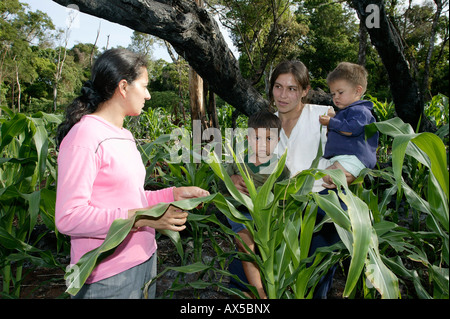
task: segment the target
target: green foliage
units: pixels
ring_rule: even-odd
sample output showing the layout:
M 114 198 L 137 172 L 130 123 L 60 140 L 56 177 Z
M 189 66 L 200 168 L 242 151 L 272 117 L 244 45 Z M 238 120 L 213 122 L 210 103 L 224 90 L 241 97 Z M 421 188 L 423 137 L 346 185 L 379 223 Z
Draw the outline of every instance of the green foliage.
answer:
M 167 111 L 162 108 L 149 108 L 142 112 L 139 116 L 135 117 L 127 117 L 124 122 L 124 127 L 125 127 L 133 132 L 136 139 L 150 140 L 161 135 L 169 134 L 175 129 L 179 127 L 174 124 L 172 117 L 168 113 Z
M 249 211 L 252 216 L 252 220 L 246 219 L 227 198 L 224 203 L 216 203 L 219 210 L 229 218 L 245 225 L 250 232 L 258 248 L 260 255 L 251 254 L 251 259 L 258 264 L 268 298 L 302 298 L 311 297 L 315 286 L 332 264 L 328 263 L 321 267 L 317 267 L 324 257 L 320 255 L 313 259 L 307 259 L 311 239 L 314 227 L 314 223 L 317 206 L 310 204 L 307 195 L 312 187 L 311 171 L 305 171 L 283 184 L 274 184 L 285 165 L 286 153 L 281 157 L 275 170 L 262 187 L 257 191 L 249 175 L 240 164 L 241 160 L 233 154 L 235 160 L 247 186 L 250 196 L 244 195 L 237 190 L 218 158 L 212 158 L 210 165 L 214 172 L 225 184 L 237 205 L 244 205 Z M 313 261 L 312 267 L 306 264 Z M 257 297 L 258 293 L 251 289 Z
M 47 32 L 54 29 L 54 25 L 46 14 L 39 12 L 26 11 L 24 5 L 15 0 L 9 0 L 1 3 L 0 12 L 2 18 L 0 21 L 0 51 L 1 55 L 0 72 L 0 86 L 7 84 L 9 91 L 18 94 L 17 97 L 11 94 L 12 98 L 9 105 L 14 109 L 20 109 L 21 100 L 20 96 L 22 88 L 17 82 L 18 78 L 22 84 L 26 83 L 29 84 L 34 82 L 39 77 L 34 66 L 35 55 L 30 45 L 34 41 L 45 41 Z M 4 101 L 8 95 L 4 95 L 0 91 L 0 104 L 5 104 Z
M 448 149 L 449 133 L 449 102 L 448 97 L 442 94 L 438 94 L 431 99 L 424 107 L 424 114 L 435 124 L 438 129 L 436 133 L 444 142 Z
M 255 261 L 261 269 L 262 278 L 270 298 L 310 298 L 320 277 L 333 265 L 349 258 L 350 263 L 344 295 L 350 298 L 400 298 L 400 285 L 404 287 L 401 294 L 411 298 L 448 298 L 448 170 L 446 146 L 438 135 L 430 133 L 415 133 L 410 126 L 395 118 L 373 124 L 367 128 L 367 133 L 380 130 L 381 141 L 386 140 L 386 159 L 393 164 L 378 170 L 367 170 L 349 187 L 339 171 L 320 171 L 312 168 L 287 181 L 275 183 L 276 177 L 284 163 L 282 158 L 277 169 L 262 188 L 256 190 L 244 169 L 242 172 L 251 194 L 247 197 L 236 190 L 218 159 L 194 164 L 192 154 L 189 163 L 171 162 L 172 143 L 170 117 L 161 109 L 152 116 L 141 118 L 138 124 L 146 127 L 130 126 L 136 133 L 159 128 L 144 138 L 160 137 L 151 142 L 145 142 L 139 146 L 148 171 L 146 184 L 150 187 L 181 186 L 197 186 L 210 190 L 212 196 L 190 202 L 172 204 L 192 210 L 188 220 L 187 235 L 182 240 L 177 233 L 169 233 L 181 258 L 180 274 L 198 272 L 200 281 L 187 284 L 175 280 L 171 292 L 187 285 L 199 290 L 206 284 L 200 284 L 201 278 L 232 276 L 226 268 L 232 258 Z M 37 223 L 44 223 L 49 231 L 55 231 L 58 239 L 57 251 L 64 250 L 67 243 L 54 227 L 54 214 L 56 163 L 53 136 L 61 117 L 40 112 L 30 116 L 15 114 L 4 107 L 7 116 L 1 120 L 2 182 L 1 197 L 1 260 L 4 295 L 19 296 L 24 261 L 30 261 L 36 265 L 61 266 L 53 253 L 35 248 L 41 237 L 32 240 L 31 232 Z M 221 238 L 231 242 L 233 232 L 213 214 L 214 207 L 229 218 L 245 224 L 251 230 L 260 251 L 259 255 L 226 251 L 216 242 Z M 116 247 L 127 232 L 130 221 L 117 221 L 118 237 L 113 237 L 98 251 L 87 256 L 77 265 L 83 272 L 76 279 L 74 269 L 67 271 L 67 277 L 75 279 L 74 284 L 83 280 L 102 257 Z M 328 222 L 334 222 L 342 241 L 331 247 L 320 248 L 312 257 L 308 255 L 311 236 Z M 342 188 L 337 194 L 319 195 L 310 192 L 311 180 L 329 173 Z M 436 118 L 441 128 L 448 126 L 448 103 L 443 95 L 427 107 L 430 118 Z M 224 181 L 233 197 L 228 199 L 216 193 L 215 176 Z M 207 240 L 212 243 L 217 255 L 211 260 L 202 259 L 202 249 Z M 209 283 L 229 293 L 244 297 L 240 291 L 230 289 L 220 280 Z M 315 218 L 318 205 L 327 212 L 328 218 L 315 226 Z M 252 214 L 253 220 L 246 219 L 236 208 L 237 203 L 245 205 Z M 376 109 L 384 112 L 393 106 L 380 102 Z M 348 205 L 347 212 L 340 208 L 338 197 Z M 228 124 L 231 109 L 223 121 Z
M 236 112 L 235 108 L 230 105 L 226 103 L 224 103 L 224 105 L 217 110 L 217 112 L 219 123 L 220 128 L 232 128 L 233 126 L 233 112 Z M 244 128 L 248 127 L 247 126 L 248 117 L 240 113 L 238 114 L 236 121 L 236 127 Z
M 400 285 L 406 298 L 448 298 L 448 223 L 448 97 L 437 92 L 448 93 L 448 46 L 444 46 L 448 31 L 448 17 L 444 16 L 439 20 L 428 90 L 437 95 L 425 104 L 424 113 L 438 128 L 436 134 L 418 133 L 395 117 L 394 105 L 389 100 L 388 80 L 376 51 L 368 45 L 366 66 L 370 75 L 368 92 L 379 98 L 371 97 L 378 122 L 368 127 L 368 132 L 380 130 L 379 169 L 366 171 L 348 188 L 339 172 L 308 170 L 287 182 L 273 183 L 276 174 L 260 189 L 255 189 L 247 176 L 246 182 L 251 192 L 249 197 L 240 194 L 229 181 L 219 162 L 181 163 L 170 162 L 172 146 L 169 134 L 177 127 L 190 127 L 190 116 L 179 106 L 188 105 L 188 65 L 184 62 L 151 61 L 150 88 L 152 99 L 140 117 L 127 119 L 125 124 L 139 141 L 143 160 L 147 169 L 146 187 L 194 185 L 216 192 L 215 183 L 216 178 L 227 180 L 232 199 L 216 194 L 202 200 L 173 204 L 193 211 L 189 217 L 189 235 L 182 240 L 178 234 L 169 233 L 181 257 L 182 267 L 175 268 L 181 274 L 194 272 L 232 276 L 226 269 L 230 259 L 254 260 L 259 266 L 270 298 L 309 298 L 322 274 L 335 263 L 350 259 L 344 296 L 351 298 L 398 298 Z M 36 225 L 44 224 L 49 232 L 54 231 L 58 240 L 56 255 L 62 250 L 66 253 L 67 243 L 54 226 L 56 159 L 53 136 L 60 117 L 53 114 L 53 85 L 58 87 L 58 105 L 65 105 L 77 94 L 83 82 L 89 78 L 91 57 L 98 53 L 92 44 L 78 44 L 68 50 L 61 81 L 55 83 L 58 35 L 48 17 L 41 12 L 32 12 L 16 0 L 7 0 L 0 3 L 0 103 L 2 107 L 0 151 L 0 262 L 4 297 L 19 297 L 25 262 L 40 266 L 61 266 L 54 253 L 36 248 L 45 235 L 35 238 L 32 234 Z M 245 2 L 240 3 L 228 2 L 226 24 L 231 27 L 233 39 L 241 53 L 240 66 L 245 77 L 255 80 L 263 92 L 264 76 L 270 75 L 270 69 L 281 57 L 302 59 L 311 71 L 313 87 L 323 87 L 326 74 L 341 60 L 356 62 L 358 55 L 358 22 L 352 10 L 343 3 L 320 1 Z M 413 76 L 421 82 L 434 9 L 430 4 L 400 8 L 401 1 L 387 3 L 388 14 L 406 43 L 405 55 L 410 64 Z M 261 255 L 225 252 L 217 243 L 218 238 L 230 239 L 233 233 L 210 212 L 215 207 L 230 218 L 244 223 L 252 230 Z M 307 256 L 311 236 L 324 224 L 335 223 L 343 243 L 321 249 L 313 256 Z M 323 174 L 332 174 L 342 190 L 322 196 L 310 192 L 309 183 Z M 83 259 L 89 267 L 84 267 L 81 280 L 103 256 L 103 251 L 111 251 L 121 239 L 114 237 L 100 249 Z M 233 107 L 223 102 L 217 111 L 221 129 L 233 127 Z M 205 283 L 200 281 L 188 284 L 198 290 L 210 284 L 242 298 L 242 292 L 229 289 L 221 283 Z M 211 241 L 217 255 L 210 261 L 202 260 L 201 251 L 205 241 Z M 236 202 L 244 204 L 252 212 L 253 221 L 246 220 L 235 208 Z M 314 225 L 317 205 L 326 210 L 329 217 L 318 225 Z M 126 236 L 130 221 L 116 221 L 120 236 Z M 136 36 L 134 46 L 147 54 L 144 39 Z M 236 127 L 246 127 L 246 117 L 238 116 Z M 350 207 L 344 212 L 337 203 L 339 197 Z M 254 10 L 255 4 L 273 10 Z M 194 241 L 193 249 L 186 249 L 187 241 Z M 10 112 L 19 108 L 30 115 Z M 173 290 L 182 288 L 182 283 L 174 283 Z M 158 211 L 141 214 L 162 213 L 162 205 Z
M 40 240 L 47 234 L 42 232 L 36 239 L 32 234 L 36 225 L 45 224 L 48 230 L 45 232 L 55 231 L 54 215 L 56 196 L 55 182 L 56 178 L 56 160 L 54 156 L 54 139 L 47 133 L 53 131 L 61 119 L 57 116 L 40 112 L 28 117 L 19 113 L 15 114 L 3 107 L 8 116 L 1 122 L 0 167 L 1 186 L 0 194 L 0 266 L 3 283 L 2 297 L 8 297 L 19 298 L 22 280 L 26 276 L 23 265 L 26 261 L 35 266 L 52 267 L 62 267 L 52 252 L 36 248 Z M 58 241 L 57 253 L 65 248 L 65 238 L 56 232 Z
M 221 22 L 231 30 L 231 36 L 234 44 L 238 49 L 241 54 L 239 60 L 239 67 L 244 77 L 249 79 L 253 85 L 263 90 L 264 86 L 264 80 L 263 76 L 268 75 L 274 61 L 281 59 L 291 50 L 295 47 L 295 43 L 298 38 L 306 33 L 307 28 L 304 24 L 298 23 L 292 10 L 293 4 L 290 0 L 266 1 L 268 0 L 244 1 L 232 1 L 224 0 L 223 3 L 225 7 L 224 13 L 221 17 Z
M 449 223 L 448 192 L 449 182 L 448 165 L 445 146 L 441 139 L 433 133 L 426 133 L 415 134 L 410 125 L 404 124 L 398 117 L 387 121 L 371 124 L 367 129 L 378 129 L 382 134 L 386 134 L 394 138 L 392 154 L 392 168 L 380 171 L 367 171 L 366 174 L 380 177 L 388 182 L 388 187 L 384 191 L 381 200 L 377 201 L 372 205 L 374 213 L 374 226 L 377 230 L 378 239 L 383 252 L 382 259 L 394 272 L 398 276 L 413 283 L 416 295 L 420 298 L 448 299 L 449 295 L 448 285 L 449 249 Z M 415 211 L 420 215 L 418 228 L 405 224 L 410 210 L 405 208 L 405 215 L 399 217 L 396 210 L 390 214 L 386 204 L 391 196 L 397 192 L 397 200 L 404 198 L 413 213 Z M 426 167 L 422 172 L 423 185 L 412 185 L 404 178 L 405 172 L 404 162 L 406 158 L 411 158 Z M 377 198 L 374 193 L 368 194 L 366 190 L 365 198 Z M 409 267 L 404 265 L 412 263 L 417 263 Z M 376 192 L 374 187 L 370 192 Z M 423 278 L 428 276 L 428 281 Z
M 369 100 L 373 102 L 373 110 L 375 114 L 377 122 L 385 121 L 394 117 L 396 113 L 395 112 L 395 106 L 393 102 L 387 102 L 389 101 L 381 102 L 375 97 L 368 95 Z M 379 147 L 377 153 L 378 163 L 387 163 L 390 159 L 390 155 L 392 147 L 392 138 L 387 135 L 383 134 L 379 136 Z
M 357 61 L 358 43 L 358 24 L 355 18 L 353 10 L 345 5 L 326 0 L 322 1 L 315 1 L 302 1 L 299 5 L 296 13 L 297 19 L 302 21 L 308 25 L 309 29 L 307 35 L 303 37 L 298 49 L 293 51 L 296 53 L 295 57 L 306 63 L 312 75 L 312 79 L 326 79 L 328 73 L 336 67 L 339 62 L 346 61 Z M 327 90 L 326 84 L 322 89 Z
M 393 102 L 387 102 L 389 101 L 382 102 L 377 99 L 377 98 L 370 95 L 368 95 L 369 100 L 373 102 L 373 109 L 375 113 L 377 121 L 385 121 L 395 117 L 395 106 Z
M 330 267 L 341 260 L 350 258 L 344 297 L 356 298 L 360 293 L 365 298 L 400 298 L 400 284 L 409 286 L 406 297 L 433 298 L 448 298 L 448 235 L 449 231 L 448 188 L 448 170 L 444 143 L 440 138 L 430 133 L 415 134 L 410 126 L 395 118 L 370 125 L 367 129 L 368 134 L 376 130 L 393 138 L 392 167 L 380 170 L 366 170 L 351 186 L 347 186 L 345 178 L 341 171 L 309 169 L 286 181 L 274 183 L 283 168 L 286 154 L 281 158 L 276 169 L 261 188 L 255 189 L 252 180 L 234 155 L 249 190 L 249 196 L 242 194 L 237 190 L 214 152 L 210 153 L 209 163 L 169 165 L 169 174 L 162 177 L 174 185 L 190 185 L 205 186 L 204 182 L 208 177 L 207 166 L 226 184 L 232 198 L 228 199 L 219 193 L 203 198 L 171 203 L 183 209 L 196 209 L 199 204 L 212 204 L 230 219 L 245 224 L 251 233 L 259 249 L 259 254 L 233 254 L 243 260 L 250 260 L 257 263 L 269 298 L 311 298 L 317 283 Z M 168 233 L 182 258 L 182 266 L 170 269 L 179 270 L 180 274 L 198 272 L 203 273 L 212 272 L 225 276 L 233 276 L 226 271 L 227 259 L 232 256 L 218 247 L 216 259 L 206 264 L 201 258 L 200 250 L 205 239 L 202 230 L 214 241 L 217 231 L 227 236 L 234 234 L 213 215 L 197 210 L 189 218 L 196 252 L 192 260 L 188 260 L 179 233 Z M 72 271 L 82 269 L 84 279 L 100 256 L 118 245 L 132 225 L 131 221 L 117 221 L 118 232 L 110 232 L 104 246 L 88 254 Z M 334 222 L 342 242 L 329 247 L 319 248 L 313 256 L 307 256 L 312 235 L 328 222 Z M 411 187 L 403 178 L 405 158 L 413 158 L 426 167 L 425 192 L 418 193 L 419 189 Z M 406 216 L 395 216 L 396 212 L 389 208 L 396 193 L 396 201 L 404 199 L 410 208 L 426 216 L 417 229 L 407 226 L 403 221 Z M 338 192 L 322 195 L 311 193 L 312 181 L 326 174 L 330 174 L 338 186 Z M 318 205 L 327 212 L 328 218 L 315 226 L 315 218 Z M 236 209 L 237 205 L 246 205 L 252 216 L 252 220 L 247 219 Z M 168 207 L 162 204 L 155 208 L 142 214 L 160 214 Z M 210 283 L 230 293 L 243 297 L 239 291 L 229 289 L 221 283 Z M 383 183 L 364 188 L 367 178 Z M 187 284 L 199 290 L 206 285 L 193 282 Z M 345 212 L 340 206 L 338 197 L 344 201 L 348 208 Z M 174 290 L 179 289 L 181 284 L 175 283 Z M 76 272 L 69 271 L 68 278 Z M 255 294 L 253 287 L 247 287 Z M 210 227 L 216 225 L 215 231 Z M 321 153 L 319 149 L 317 160 Z

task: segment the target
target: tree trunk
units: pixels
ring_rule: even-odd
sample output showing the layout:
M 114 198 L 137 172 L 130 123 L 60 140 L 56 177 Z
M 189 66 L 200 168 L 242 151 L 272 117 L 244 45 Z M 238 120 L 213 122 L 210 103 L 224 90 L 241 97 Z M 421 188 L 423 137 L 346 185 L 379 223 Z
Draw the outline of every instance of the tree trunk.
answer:
M 422 115 L 422 124 L 426 123 L 426 118 L 423 114 L 424 103 L 422 94 L 416 81 L 411 76 L 407 61 L 404 55 L 402 43 L 399 35 L 386 14 L 384 0 L 352 0 L 352 4 L 358 14 L 360 21 L 364 23 L 372 41 L 380 56 L 388 74 L 390 86 L 397 115 L 404 121 L 416 128 L 419 123 L 420 118 Z
M 70 31 L 72 24 L 76 18 L 77 14 L 72 11 L 69 15 L 69 24 L 66 29 L 64 33 L 64 48 L 61 46 L 59 47 L 58 58 L 55 74 L 55 81 L 53 85 L 53 104 L 54 112 L 58 111 L 57 110 L 58 90 L 58 85 L 62 78 L 62 74 L 67 53 L 67 49 L 70 33 Z M 63 49 L 63 54 L 61 53 Z M 97 36 L 98 39 L 98 33 Z M 95 48 L 95 43 L 94 46 Z
M 432 28 L 430 36 L 429 45 L 426 58 L 425 60 L 424 73 L 421 88 L 423 94 L 429 93 L 429 79 L 431 59 L 433 54 L 434 48 L 435 39 L 440 17 L 443 9 L 443 2 L 439 0 L 434 0 L 437 8 L 433 20 Z
M 216 103 L 215 93 L 211 90 L 207 82 L 204 82 L 204 90 L 207 94 L 205 101 L 206 105 L 206 111 L 208 115 L 207 121 L 207 126 L 211 128 L 219 128 L 219 125 L 217 112 Z
M 7 48 L 5 48 L 3 53 L 2 54 L 0 62 L 0 90 L 3 83 L 3 77 L 4 71 L 3 67 L 5 59 L 6 59 L 6 55 L 9 50 L 8 46 Z M 0 92 L 0 105 L 2 105 L 2 95 Z M 2 115 L 2 111 L 0 108 L 0 116 Z
M 53 85 L 53 106 L 55 113 L 57 110 L 58 88 L 59 83 L 62 78 L 62 74 L 65 61 L 67 52 L 67 44 L 68 38 L 66 38 L 66 44 L 64 48 L 64 50 L 63 57 L 61 57 L 62 50 L 63 50 L 61 46 L 59 49 L 58 58 L 55 75 L 54 74 L 55 80 L 55 81 Z
M 358 60 L 358 64 L 364 66 L 366 65 L 366 61 L 367 41 L 367 31 L 365 26 L 363 22 L 361 21 L 360 20 L 359 31 L 359 43 Z
M 209 87 L 207 81 L 203 81 L 203 80 L 192 67 L 190 67 L 189 74 L 189 89 L 190 93 L 191 113 L 191 121 L 200 120 L 201 124 L 202 130 L 212 127 L 219 127 L 217 126 L 211 126 L 217 124 L 210 119 L 217 117 L 215 110 L 215 106 L 211 107 L 209 104 L 211 101 L 211 96 L 215 93 L 208 89 Z M 199 8 L 203 8 L 203 0 L 195 0 L 195 2 Z M 210 99 L 207 103 L 207 95 L 208 91 Z M 208 109 L 206 106 L 208 103 Z M 215 103 L 214 97 L 213 102 Z
M 16 81 L 18 89 L 17 103 L 18 107 L 18 112 L 21 112 L 21 87 L 19 77 L 19 68 L 17 62 L 14 57 L 15 62 L 16 80 Z
M 204 129 L 206 115 L 204 101 L 203 83 L 203 79 L 197 74 L 193 68 L 189 68 L 189 88 L 191 111 L 191 119 L 192 121 L 196 120 L 200 120 L 202 124 L 202 128 Z
M 84 0 L 52 0 L 62 5 L 76 4 L 81 11 L 128 27 L 136 31 L 154 35 L 170 43 L 178 54 L 182 56 L 209 85 L 211 89 L 224 100 L 246 115 L 252 114 L 260 109 L 268 106 L 268 102 L 261 95 L 241 74 L 236 60 L 223 37 L 215 20 L 209 15 L 205 9 L 199 8 L 193 1 L 173 0 Z

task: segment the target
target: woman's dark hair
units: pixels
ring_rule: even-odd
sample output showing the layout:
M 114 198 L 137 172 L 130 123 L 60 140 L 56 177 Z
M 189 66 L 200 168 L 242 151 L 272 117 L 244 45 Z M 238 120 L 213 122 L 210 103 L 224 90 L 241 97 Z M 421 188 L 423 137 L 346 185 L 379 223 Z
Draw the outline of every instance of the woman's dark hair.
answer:
M 269 97 L 270 103 L 273 104 L 273 89 L 275 82 L 281 74 L 292 74 L 296 80 L 303 90 L 306 90 L 310 85 L 309 72 L 306 66 L 300 61 L 293 60 L 291 61 L 284 61 L 278 64 L 272 73 L 270 80 Z
M 124 79 L 128 82 L 131 83 L 139 77 L 143 68 L 147 68 L 148 63 L 145 57 L 125 49 L 119 48 L 106 50 L 96 61 L 92 68 L 91 79 L 84 84 L 81 90 L 81 95 L 78 97 L 67 107 L 64 121 L 58 126 L 56 140 L 58 150 L 63 139 L 74 125 L 79 122 L 84 115 L 92 113 L 96 111 L 100 103 L 111 99 L 120 81 Z

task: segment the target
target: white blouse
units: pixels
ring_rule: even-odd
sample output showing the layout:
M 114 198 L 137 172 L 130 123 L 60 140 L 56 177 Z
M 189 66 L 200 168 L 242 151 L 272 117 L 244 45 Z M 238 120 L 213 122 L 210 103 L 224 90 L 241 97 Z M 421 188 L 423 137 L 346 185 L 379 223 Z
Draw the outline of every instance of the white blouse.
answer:
M 277 147 L 276 153 L 281 156 L 287 148 L 287 153 L 286 164 L 291 173 L 291 177 L 302 171 L 311 167 L 312 162 L 316 157 L 320 140 L 322 144 L 322 152 L 324 151 L 327 138 L 327 128 L 323 127 L 321 132 L 322 126 L 319 121 L 319 115 L 326 115 L 331 106 L 318 105 L 310 104 L 306 104 L 298 120 L 291 133 L 289 139 L 285 133 L 283 128 L 280 133 L 280 140 Z M 324 189 L 323 185 L 323 179 L 315 180 L 313 191 L 318 192 Z M 331 165 L 328 159 L 321 158 L 317 168 L 324 169 Z M 274 114 L 278 116 L 278 111 Z

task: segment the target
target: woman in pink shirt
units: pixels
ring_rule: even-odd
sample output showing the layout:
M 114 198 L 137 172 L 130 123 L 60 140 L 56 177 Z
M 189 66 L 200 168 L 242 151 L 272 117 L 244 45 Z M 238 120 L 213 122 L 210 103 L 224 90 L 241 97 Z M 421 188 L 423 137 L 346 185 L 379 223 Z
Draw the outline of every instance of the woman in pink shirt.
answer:
M 102 54 L 93 66 L 91 80 L 84 85 L 81 96 L 75 99 L 67 108 L 65 121 L 58 127 L 57 144 L 59 149 L 58 162 L 58 177 L 55 221 L 59 231 L 71 237 L 71 264 L 75 264 L 87 252 L 101 245 L 113 221 L 119 218 L 125 219 L 133 217 L 136 211 L 160 203 L 210 195 L 207 191 L 196 187 L 167 188 L 156 191 L 144 191 L 145 169 L 133 135 L 123 127 L 124 116 L 138 116 L 144 107 L 145 100 L 149 100 L 147 61 L 141 56 L 124 49 L 111 49 Z M 104 259 L 93 271 L 83 287 L 74 298 L 142 298 L 142 287 L 156 275 L 156 252 L 155 229 L 164 229 L 180 231 L 184 229 L 188 213 L 171 206 L 160 218 L 141 218 L 136 221 L 134 229 L 109 257 Z M 154 297 L 155 288 L 151 287 L 149 295 Z

